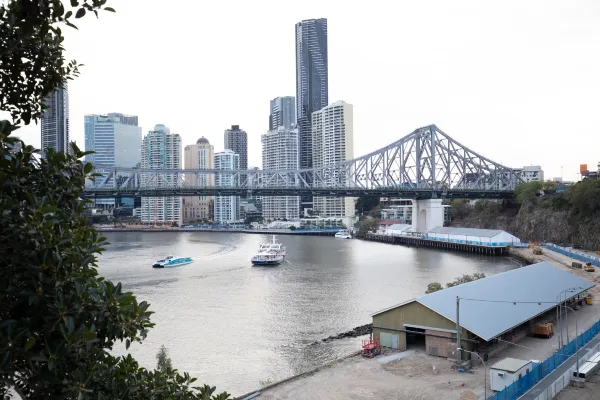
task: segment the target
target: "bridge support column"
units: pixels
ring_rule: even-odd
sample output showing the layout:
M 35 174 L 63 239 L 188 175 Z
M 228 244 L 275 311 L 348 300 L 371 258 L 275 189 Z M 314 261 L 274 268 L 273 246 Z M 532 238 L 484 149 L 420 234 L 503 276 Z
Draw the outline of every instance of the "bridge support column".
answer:
M 412 228 L 414 232 L 424 233 L 429 231 L 438 226 L 443 226 L 444 220 L 444 210 L 441 199 L 429 199 L 425 200 L 413 200 L 412 213 Z

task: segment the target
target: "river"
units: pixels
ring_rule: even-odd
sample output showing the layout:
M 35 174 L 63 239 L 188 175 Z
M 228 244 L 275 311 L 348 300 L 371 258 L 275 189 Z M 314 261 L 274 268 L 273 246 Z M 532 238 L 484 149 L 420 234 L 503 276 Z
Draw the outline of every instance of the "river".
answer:
M 515 268 L 520 263 L 510 258 L 471 255 L 405 247 L 357 240 L 339 240 L 327 237 L 279 236 L 287 249 L 287 262 L 277 267 L 251 267 L 249 260 L 261 241 L 269 240 L 267 236 L 237 233 L 179 232 L 112 232 L 104 234 L 110 243 L 99 261 L 99 273 L 107 279 L 119 281 L 140 300 L 148 301 L 154 314 L 152 319 L 156 324 L 143 343 L 131 345 L 130 352 L 145 366 L 153 369 L 158 348 L 163 344 L 169 349 L 174 367 L 199 378 L 198 384 L 209 383 L 236 395 L 258 388 L 261 381 L 275 381 L 307 370 L 359 349 L 359 339 L 346 339 L 315 345 L 310 343 L 370 322 L 372 313 L 424 293 L 429 282 L 436 281 L 445 283 L 463 274 L 481 272 L 491 275 Z M 153 270 L 151 263 L 168 254 L 193 257 L 196 262 L 178 268 Z

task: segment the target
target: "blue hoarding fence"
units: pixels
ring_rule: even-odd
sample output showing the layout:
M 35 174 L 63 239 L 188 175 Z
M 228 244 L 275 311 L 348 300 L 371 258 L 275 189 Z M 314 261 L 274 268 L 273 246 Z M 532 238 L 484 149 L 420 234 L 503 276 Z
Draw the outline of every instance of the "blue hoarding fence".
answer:
M 558 253 L 580 261 L 585 263 L 589 262 L 596 267 L 600 267 L 600 258 L 588 255 L 578 252 L 562 247 L 551 244 L 544 246 L 549 249 Z
M 577 339 L 572 341 L 560 349 L 547 359 L 540 364 L 535 365 L 532 370 L 521 378 L 492 397 L 491 400 L 516 400 L 528 391 L 543 379 L 555 370 L 570 357 L 576 353 L 576 344 L 580 349 L 592 340 L 600 331 L 600 320 L 580 335 Z

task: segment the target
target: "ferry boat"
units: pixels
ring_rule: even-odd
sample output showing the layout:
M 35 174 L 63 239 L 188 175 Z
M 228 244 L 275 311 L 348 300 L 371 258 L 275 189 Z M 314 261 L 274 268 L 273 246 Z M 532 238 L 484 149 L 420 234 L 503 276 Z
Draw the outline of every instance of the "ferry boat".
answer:
M 351 239 L 352 237 L 349 231 L 347 230 L 340 230 L 335 234 L 335 238 L 340 239 Z
M 281 264 L 285 259 L 286 253 L 286 249 L 276 238 L 274 235 L 271 242 L 260 243 L 259 250 L 252 258 L 251 261 L 253 265 L 264 266 L 273 266 Z
M 151 266 L 154 268 L 161 268 L 176 267 L 188 264 L 194 261 L 189 257 L 184 257 L 168 256 L 163 259 L 157 261 Z

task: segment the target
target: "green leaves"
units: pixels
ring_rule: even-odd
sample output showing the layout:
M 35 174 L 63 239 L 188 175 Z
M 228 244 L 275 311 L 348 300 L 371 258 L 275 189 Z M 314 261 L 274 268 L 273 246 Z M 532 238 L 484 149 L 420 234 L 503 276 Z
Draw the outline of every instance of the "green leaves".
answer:
M 80 18 L 84 17 L 86 13 L 86 9 L 84 8 L 79 8 L 76 13 L 75 18 Z

